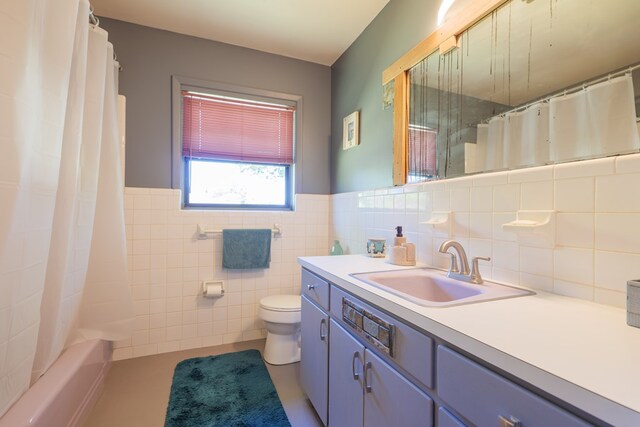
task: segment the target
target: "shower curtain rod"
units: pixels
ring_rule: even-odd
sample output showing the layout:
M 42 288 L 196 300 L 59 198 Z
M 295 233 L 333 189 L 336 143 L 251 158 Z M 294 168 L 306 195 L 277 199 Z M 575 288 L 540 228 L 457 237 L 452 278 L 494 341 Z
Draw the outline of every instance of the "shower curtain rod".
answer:
M 618 76 L 631 73 L 635 70 L 640 68 L 640 63 L 639 63 L 606 75 L 563 90 L 542 98 L 536 100 L 486 119 L 480 122 L 483 124 L 488 124 L 490 120 L 496 117 L 504 117 L 508 114 L 526 110 L 529 107 L 540 103 L 547 102 L 551 99 L 577 92 L 586 88 Z

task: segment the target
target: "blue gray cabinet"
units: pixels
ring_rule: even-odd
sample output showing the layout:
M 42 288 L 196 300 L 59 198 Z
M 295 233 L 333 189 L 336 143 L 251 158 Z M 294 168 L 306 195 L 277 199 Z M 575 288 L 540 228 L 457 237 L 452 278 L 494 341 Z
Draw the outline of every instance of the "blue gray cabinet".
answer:
M 365 368 L 363 373 L 365 388 L 364 415 L 364 427 L 385 427 L 394 426 L 431 427 L 433 423 L 433 402 L 428 396 L 387 364 L 382 359 L 372 352 L 365 350 Z
M 321 277 L 303 270 L 301 379 L 303 387 L 323 422 L 330 427 L 359 427 L 432 426 L 447 427 L 520 425 L 524 427 L 583 427 L 592 425 L 562 407 L 534 393 L 484 366 L 481 360 L 464 356 L 450 348 L 449 344 L 427 331 L 419 330 L 396 317 L 328 282 Z M 371 340 L 372 329 L 363 326 L 374 317 L 393 327 L 392 344 L 386 350 Z M 359 312 L 362 326 L 352 322 L 353 309 Z
M 334 427 L 363 426 L 363 404 L 364 400 L 362 371 L 364 367 L 364 346 L 347 332 L 333 320 L 331 320 L 329 383 L 329 426 Z
M 585 427 L 591 425 L 552 403 L 540 397 L 445 346 L 439 345 L 437 351 L 437 384 L 439 397 L 451 408 L 474 425 L 483 426 L 503 426 L 517 424 L 528 427 L 547 427 L 551 426 L 574 427 Z
M 329 427 L 353 427 L 357 426 L 376 427 L 402 426 L 429 427 L 433 425 L 433 403 L 429 396 L 419 389 L 388 364 L 352 336 L 335 321 L 331 319 L 329 393 Z
M 437 427 L 466 427 L 464 424 L 448 411 L 445 408 L 441 407 L 438 409 L 437 422 Z
M 301 383 L 303 388 L 323 423 L 327 426 L 328 377 L 329 347 L 329 317 L 327 313 L 310 301 L 307 297 L 303 295 L 301 307 L 301 362 L 300 367 Z

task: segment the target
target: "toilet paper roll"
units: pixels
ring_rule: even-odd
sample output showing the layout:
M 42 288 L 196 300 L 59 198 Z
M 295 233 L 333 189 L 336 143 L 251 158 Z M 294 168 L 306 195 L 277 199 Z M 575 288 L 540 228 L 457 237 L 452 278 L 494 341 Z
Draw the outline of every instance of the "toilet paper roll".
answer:
M 203 285 L 203 296 L 206 298 L 218 298 L 224 295 L 224 291 L 222 282 L 204 282 Z

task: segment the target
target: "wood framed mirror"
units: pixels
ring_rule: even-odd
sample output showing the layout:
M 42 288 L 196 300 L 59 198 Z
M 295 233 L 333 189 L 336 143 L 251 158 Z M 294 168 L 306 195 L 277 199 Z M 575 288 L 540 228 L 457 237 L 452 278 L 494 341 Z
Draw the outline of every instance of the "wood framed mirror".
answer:
M 450 10 L 447 20 L 433 33 L 383 72 L 383 84 L 392 84 L 394 92 L 394 185 L 460 176 L 471 173 L 512 169 L 634 152 L 640 149 L 637 120 L 640 103 L 640 48 L 636 45 L 640 39 L 640 3 L 635 0 L 589 1 L 575 0 L 456 0 Z

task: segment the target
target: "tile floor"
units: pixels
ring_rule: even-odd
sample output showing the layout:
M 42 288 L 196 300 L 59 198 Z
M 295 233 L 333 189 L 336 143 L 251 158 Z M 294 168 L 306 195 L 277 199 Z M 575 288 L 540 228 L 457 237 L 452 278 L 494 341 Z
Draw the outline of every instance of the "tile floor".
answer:
M 263 350 L 265 340 L 256 340 L 205 348 L 201 348 L 124 360 L 114 362 L 107 376 L 104 390 L 84 426 L 89 427 L 152 427 L 164 425 L 165 415 L 175 365 L 183 359 L 251 349 Z M 288 417 L 293 427 L 308 427 L 323 426 L 299 385 L 299 363 L 280 366 L 266 365 Z

